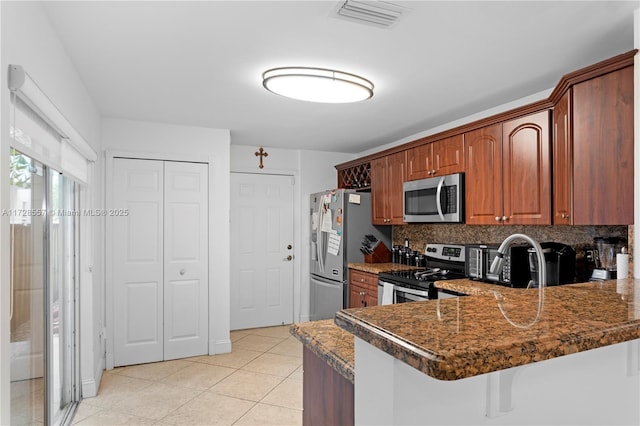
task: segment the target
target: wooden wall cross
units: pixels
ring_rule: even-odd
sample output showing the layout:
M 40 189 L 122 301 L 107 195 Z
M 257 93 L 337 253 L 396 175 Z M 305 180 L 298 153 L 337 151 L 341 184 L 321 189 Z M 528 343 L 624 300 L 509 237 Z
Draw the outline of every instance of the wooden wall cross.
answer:
M 261 147 L 260 146 L 259 151 L 255 152 L 255 156 L 259 156 L 260 157 L 259 164 L 259 168 L 261 169 L 264 167 L 263 162 L 263 158 L 268 156 L 268 152 L 264 151 L 263 147 Z

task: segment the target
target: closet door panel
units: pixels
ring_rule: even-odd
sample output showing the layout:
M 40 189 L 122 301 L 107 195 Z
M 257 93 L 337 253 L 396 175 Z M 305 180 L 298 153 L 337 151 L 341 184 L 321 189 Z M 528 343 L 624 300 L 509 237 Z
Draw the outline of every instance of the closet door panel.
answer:
M 107 217 L 113 224 L 113 263 L 112 268 L 114 299 L 114 365 L 117 366 L 159 361 L 163 359 L 163 291 L 164 284 L 163 269 L 163 198 L 164 184 L 163 163 L 159 161 L 120 159 L 114 159 L 113 182 L 114 193 L 113 208 L 128 209 L 128 216 Z
M 172 162 L 165 162 L 164 233 L 164 278 L 165 286 L 164 309 L 164 360 L 207 354 L 208 350 L 208 171 L 207 164 Z

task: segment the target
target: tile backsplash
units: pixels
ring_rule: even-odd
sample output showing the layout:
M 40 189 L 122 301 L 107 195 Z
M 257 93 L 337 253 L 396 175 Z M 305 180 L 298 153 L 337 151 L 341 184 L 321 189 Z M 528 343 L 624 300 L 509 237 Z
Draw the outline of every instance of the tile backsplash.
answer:
M 633 260 L 631 235 L 633 227 L 625 226 L 482 226 L 458 224 L 409 224 L 393 227 L 393 245 L 404 245 L 405 238 L 409 239 L 411 248 L 423 253 L 426 243 L 472 244 L 477 243 L 500 243 L 508 236 L 515 233 L 523 233 L 541 242 L 553 241 L 562 243 L 572 246 L 576 251 L 576 265 L 577 277 L 580 281 L 588 277 L 584 260 L 584 248 L 593 246 L 593 238 L 614 236 L 627 238 L 629 242 L 628 247 Z M 633 270 L 631 264 L 629 270 Z

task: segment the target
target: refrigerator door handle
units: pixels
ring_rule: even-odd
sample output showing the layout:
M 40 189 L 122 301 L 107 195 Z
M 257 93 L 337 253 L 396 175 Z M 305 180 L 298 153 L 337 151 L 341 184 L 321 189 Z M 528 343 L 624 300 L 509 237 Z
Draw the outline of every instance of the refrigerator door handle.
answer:
M 324 219 L 323 204 L 323 199 L 324 198 L 320 197 L 320 201 L 318 205 L 318 220 L 317 239 L 316 243 L 317 247 L 317 254 L 319 270 L 322 272 L 325 272 L 324 257 L 323 238 L 322 231 L 322 224 Z
M 343 284 L 341 281 L 337 281 L 329 279 L 316 275 L 311 274 L 310 277 L 312 281 L 321 282 L 319 283 L 329 284 L 337 286 L 341 286 Z

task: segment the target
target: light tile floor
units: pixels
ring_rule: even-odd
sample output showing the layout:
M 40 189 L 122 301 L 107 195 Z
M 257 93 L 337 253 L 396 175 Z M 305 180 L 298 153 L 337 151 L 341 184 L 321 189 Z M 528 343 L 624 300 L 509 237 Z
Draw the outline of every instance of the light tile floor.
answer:
M 155 363 L 123 367 L 104 372 L 98 396 L 82 400 L 74 419 L 74 424 L 83 425 L 302 425 L 302 344 L 289 334 L 289 326 L 231 331 L 232 352 L 228 354 L 205 356 Z

